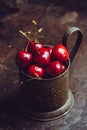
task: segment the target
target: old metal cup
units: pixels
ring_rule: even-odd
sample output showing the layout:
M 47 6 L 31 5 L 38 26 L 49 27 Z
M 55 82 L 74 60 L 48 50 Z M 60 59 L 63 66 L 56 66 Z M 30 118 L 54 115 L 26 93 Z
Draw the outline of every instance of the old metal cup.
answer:
M 19 102 L 18 100 L 20 110 L 22 113 L 30 118 L 42 121 L 46 121 L 51 120 L 58 118 L 59 118 L 65 115 L 69 112 L 73 105 L 74 101 L 73 95 L 70 89 L 69 88 L 69 69 L 74 57 L 75 57 L 76 54 L 82 41 L 82 34 L 79 28 L 75 27 L 70 27 L 64 35 L 62 41 L 63 45 L 67 47 L 67 41 L 70 36 L 75 32 L 77 32 L 77 39 L 75 44 L 73 48 L 70 53 L 70 58 L 68 62 L 68 66 L 66 71 L 62 74 L 56 77 L 47 79 L 31 79 L 28 75 L 21 71 L 20 72 L 20 79 L 23 80 L 23 84 L 21 85 L 19 97 Z

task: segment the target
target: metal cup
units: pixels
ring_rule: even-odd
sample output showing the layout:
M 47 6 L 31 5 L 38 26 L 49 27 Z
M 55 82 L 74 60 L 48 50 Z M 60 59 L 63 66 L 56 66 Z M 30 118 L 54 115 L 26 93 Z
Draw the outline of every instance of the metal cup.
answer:
M 69 69 L 72 62 L 77 52 L 82 41 L 82 34 L 79 28 L 75 27 L 70 27 L 65 33 L 62 39 L 62 42 L 65 47 L 67 47 L 67 41 L 70 36 L 75 32 L 77 32 L 77 39 L 75 44 L 73 48 L 70 53 L 70 58 L 68 62 L 68 66 L 65 72 L 62 74 L 56 77 L 47 79 L 31 79 L 28 75 L 21 71 L 20 72 L 20 79 L 23 80 L 23 84 L 21 85 L 19 97 L 19 102 L 18 100 L 20 110 L 22 113 L 32 119 L 34 119 L 42 121 L 47 121 L 59 118 L 67 114 L 71 109 L 74 103 L 74 100 L 73 95 L 70 89 L 69 88 Z

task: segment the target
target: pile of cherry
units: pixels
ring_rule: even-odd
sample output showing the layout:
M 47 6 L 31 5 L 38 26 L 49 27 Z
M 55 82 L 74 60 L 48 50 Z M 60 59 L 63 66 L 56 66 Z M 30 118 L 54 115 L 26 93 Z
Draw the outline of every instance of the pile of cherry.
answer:
M 58 76 L 66 71 L 67 67 L 67 65 L 69 58 L 69 54 L 67 48 L 63 45 L 61 44 L 63 43 L 59 43 L 55 46 L 49 46 L 51 45 L 44 46 L 42 43 L 31 40 L 27 43 L 27 44 L 24 50 L 18 50 L 18 52 L 16 56 L 16 62 L 19 68 L 33 78 L 50 78 Z
M 33 42 L 29 42 L 28 45 L 27 51 L 23 50 L 19 50 L 16 57 L 17 59 L 17 64 L 22 70 L 26 71 L 26 73 L 33 77 L 42 78 L 48 78 L 57 76 L 63 73 L 67 68 L 67 62 L 69 58 L 69 54 L 66 48 L 61 44 L 60 43 L 53 47 L 54 46 L 44 46 L 44 45 L 40 43 L 36 43 L 32 41 Z

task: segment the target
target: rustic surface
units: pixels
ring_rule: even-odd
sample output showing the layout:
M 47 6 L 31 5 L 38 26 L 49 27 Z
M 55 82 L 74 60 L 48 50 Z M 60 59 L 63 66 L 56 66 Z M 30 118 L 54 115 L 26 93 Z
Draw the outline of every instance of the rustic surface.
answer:
M 27 4 L 22 2 L 20 4 L 20 1 L 18 5 L 17 3 L 17 10 L 9 12 L 8 9 L 1 13 L 0 16 L 0 130 L 86 130 L 87 128 L 87 43 L 86 45 L 87 40 L 86 35 L 87 29 L 87 25 L 86 10 L 82 9 L 82 11 L 76 8 L 67 8 L 63 6 L 59 6 L 54 4 L 37 4 L 35 5 L 31 3 L 31 2 Z M 19 112 L 17 108 L 16 99 L 20 86 L 18 81 L 19 81 L 18 69 L 15 63 L 15 56 L 17 52 L 17 50 L 13 48 L 11 48 L 7 47 L 11 44 L 13 44 L 19 48 L 22 48 L 25 44 L 27 40 L 19 34 L 19 30 L 27 31 L 31 30 L 32 26 L 32 22 L 30 22 L 34 19 L 40 24 L 37 26 L 45 28 L 44 29 L 42 33 L 45 37 L 40 37 L 40 39 L 43 43 L 44 44 L 49 44 L 54 45 L 58 42 L 60 42 L 64 32 L 68 26 L 76 26 L 80 28 L 83 32 L 83 41 L 77 54 L 71 66 L 70 71 L 70 88 L 72 91 L 74 96 L 75 102 L 71 112 L 64 117 L 60 119 L 54 121 L 46 122 L 42 122 L 30 120 L 22 116 Z M 69 49 L 71 46 L 75 41 L 75 39 L 72 37 L 69 42 Z

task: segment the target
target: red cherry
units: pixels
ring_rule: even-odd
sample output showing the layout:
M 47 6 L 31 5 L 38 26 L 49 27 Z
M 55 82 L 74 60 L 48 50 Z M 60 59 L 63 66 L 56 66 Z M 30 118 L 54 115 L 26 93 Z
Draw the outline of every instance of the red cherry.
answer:
M 62 73 L 68 68 L 66 66 L 62 64 Z
M 50 53 L 45 47 L 44 50 L 43 48 L 41 52 L 40 50 L 40 54 L 35 55 L 35 59 L 34 59 L 36 64 L 42 67 L 46 67 L 50 62 L 50 57 L 51 59 Z
M 30 76 L 40 78 L 44 76 L 44 69 L 41 67 L 35 65 L 31 65 L 28 69 L 28 73 Z
M 53 48 L 53 46 L 48 46 L 46 47 L 50 53 L 51 55 Z
M 44 48 L 44 47 L 41 43 L 37 43 L 33 41 L 34 42 L 29 42 L 28 45 L 28 51 L 29 51 L 33 54 L 40 53 L 40 50 Z
M 53 60 L 57 60 L 63 62 L 67 61 L 69 59 L 69 55 L 68 51 L 65 46 L 61 45 L 63 44 L 59 44 L 55 46 L 52 52 L 52 58 Z
M 17 54 L 17 58 L 16 56 L 17 60 L 16 60 L 18 65 L 21 67 L 25 67 L 29 65 L 32 61 L 33 58 L 31 53 L 30 52 L 26 52 L 26 51 L 20 50 Z
M 57 61 L 54 61 L 50 62 L 50 63 L 48 67 L 47 66 L 46 72 L 49 77 L 54 77 L 60 75 L 62 72 L 62 66 L 61 62 Z

